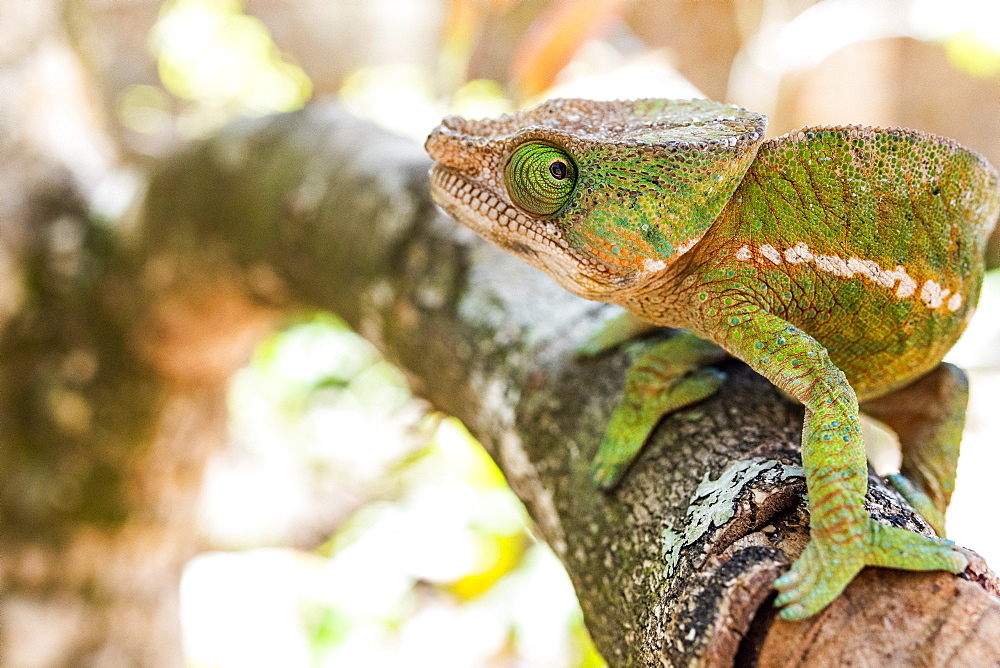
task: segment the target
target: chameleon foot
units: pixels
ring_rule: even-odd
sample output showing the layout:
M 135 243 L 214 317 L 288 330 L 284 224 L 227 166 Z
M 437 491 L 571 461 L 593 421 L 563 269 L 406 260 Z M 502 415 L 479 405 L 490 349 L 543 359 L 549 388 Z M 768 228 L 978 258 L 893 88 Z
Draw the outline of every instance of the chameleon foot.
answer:
M 637 359 L 627 373 L 622 400 L 612 415 L 592 466 L 592 474 L 595 484 L 602 489 L 609 489 L 615 486 L 637 455 L 653 430 L 664 415 L 706 399 L 717 391 L 724 381 L 725 374 L 713 368 L 702 368 L 707 364 L 717 363 L 728 356 L 717 346 L 686 332 L 682 332 L 670 338 L 653 345 Z
M 707 368 L 693 371 L 678 378 L 657 379 L 657 385 L 642 387 L 655 397 L 636 395 L 635 383 L 627 383 L 627 387 L 632 386 L 632 394 L 627 394 L 612 416 L 592 465 L 592 476 L 595 484 L 602 489 L 610 489 L 615 486 L 636 457 L 655 426 L 666 414 L 702 400 L 715 393 L 725 380 L 725 374 L 713 368 Z M 638 363 L 630 372 L 630 379 L 640 378 L 648 373 L 648 367 Z
M 775 602 L 775 606 L 784 606 L 779 615 L 786 620 L 801 620 L 819 612 L 837 597 L 863 567 L 867 565 L 918 571 L 942 570 L 957 573 L 965 569 L 968 562 L 966 557 L 956 549 L 951 541 L 929 538 L 904 529 L 884 526 L 866 514 L 861 531 L 852 532 L 847 536 L 837 536 L 814 534 L 801 556 L 796 561 L 789 572 L 779 578 L 774 584 L 780 593 Z
M 891 474 L 884 477 L 886 481 L 919 513 L 934 530 L 938 536 L 945 537 L 945 516 L 928 495 L 915 485 L 906 477 L 901 474 Z

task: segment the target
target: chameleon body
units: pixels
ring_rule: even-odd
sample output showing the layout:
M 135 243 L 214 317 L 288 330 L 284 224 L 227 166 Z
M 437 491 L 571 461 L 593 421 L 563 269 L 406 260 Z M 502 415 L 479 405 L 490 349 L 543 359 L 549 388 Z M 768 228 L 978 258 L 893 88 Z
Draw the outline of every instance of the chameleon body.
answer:
M 943 516 L 953 487 L 967 395 L 964 375 L 940 360 L 962 332 L 974 310 L 982 280 L 984 243 L 1000 211 L 1000 176 L 983 158 L 948 139 L 910 130 L 847 126 L 806 128 L 764 142 L 765 116 L 717 102 L 647 99 L 632 101 L 551 100 L 531 110 L 491 120 L 444 119 L 425 144 L 436 163 L 431 173 L 433 199 L 464 225 L 548 273 L 566 288 L 584 297 L 619 304 L 644 322 L 690 331 L 651 347 L 629 370 L 622 400 L 599 447 L 594 469 L 597 485 L 615 486 L 662 415 L 710 396 L 723 383 L 722 373 L 706 367 L 728 353 L 742 360 L 806 406 L 802 443 L 810 510 L 810 543 L 777 584 L 783 618 L 808 618 L 831 602 L 865 565 L 960 572 L 968 561 L 950 542 L 878 524 L 864 508 L 868 472 L 859 423 L 860 408 L 893 428 L 900 437 L 904 463 L 893 482 L 943 536 Z M 633 319 L 618 336 L 604 331 L 599 348 L 637 330 Z

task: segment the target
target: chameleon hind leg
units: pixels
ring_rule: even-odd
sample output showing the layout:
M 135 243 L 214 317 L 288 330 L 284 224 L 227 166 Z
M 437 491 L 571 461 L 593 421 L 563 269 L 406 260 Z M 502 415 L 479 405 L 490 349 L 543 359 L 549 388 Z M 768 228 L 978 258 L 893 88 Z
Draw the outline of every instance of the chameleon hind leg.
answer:
M 940 536 L 945 536 L 944 516 L 954 489 L 959 450 L 968 399 L 968 384 L 964 372 L 949 363 L 942 363 L 932 371 L 906 386 L 887 395 L 863 403 L 861 410 L 893 429 L 899 438 L 902 456 L 900 474 L 888 476 L 889 481 L 928 522 Z
M 874 521 L 864 506 L 867 485 L 867 462 L 863 446 L 856 395 L 843 372 L 832 363 L 825 348 L 809 334 L 773 315 L 745 307 L 728 314 L 723 343 L 730 351 L 806 406 L 801 449 L 808 491 L 810 518 L 810 541 L 791 569 L 774 583 L 779 592 L 775 604 L 782 607 L 781 616 L 792 621 L 812 616 L 834 600 L 865 565 L 914 570 L 962 571 L 968 560 L 948 541 L 930 538 L 903 529 L 886 526 Z
M 622 400 L 612 415 L 592 466 L 592 473 L 596 484 L 603 489 L 613 488 L 636 457 L 652 431 L 664 415 L 707 398 L 716 392 L 724 380 L 724 373 L 705 366 L 728 358 L 728 354 L 716 345 L 686 332 L 681 332 L 671 338 L 653 345 L 634 362 L 627 373 Z

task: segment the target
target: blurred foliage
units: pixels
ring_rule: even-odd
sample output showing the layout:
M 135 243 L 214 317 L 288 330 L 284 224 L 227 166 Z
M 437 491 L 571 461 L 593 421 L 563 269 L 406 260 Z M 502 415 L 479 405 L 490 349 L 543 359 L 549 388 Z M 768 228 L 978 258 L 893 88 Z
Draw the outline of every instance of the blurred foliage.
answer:
M 189 103 L 182 109 L 178 121 L 181 132 L 190 137 L 204 135 L 235 115 L 257 115 L 300 108 L 311 95 L 311 81 L 298 66 L 286 60 L 273 43 L 265 26 L 257 19 L 244 14 L 240 0 L 171 0 L 164 4 L 161 16 L 150 38 L 151 47 L 157 59 L 162 83 L 172 94 Z M 127 93 L 123 100 L 123 116 L 132 129 L 141 130 L 162 106 L 162 100 L 151 100 L 149 94 L 140 90 Z
M 943 42 L 947 53 L 951 61 L 957 68 L 979 77 L 988 78 L 1000 74 L 1000 42 L 986 40 L 981 33 L 973 30 L 966 30 L 947 36 Z
M 284 509 L 284 519 L 309 511 L 294 500 L 312 477 L 367 480 L 373 495 L 342 521 L 332 537 L 310 553 L 261 547 L 227 554 L 211 552 L 192 561 L 184 577 L 182 605 L 187 653 L 193 667 L 396 665 L 473 666 L 503 665 L 588 667 L 604 665 L 591 646 L 569 580 L 548 548 L 530 537 L 527 515 L 490 458 L 457 421 L 433 413 L 418 417 L 404 440 L 400 412 L 412 418 L 412 402 L 398 371 L 379 359 L 372 346 L 330 316 L 318 316 L 295 323 L 260 346 L 252 363 L 231 382 L 233 449 L 253 461 L 268 475 L 250 477 L 252 485 L 218 487 L 209 479 L 205 507 L 211 534 L 224 534 L 242 526 L 249 536 L 227 538 L 233 544 L 260 542 L 268 516 Z M 299 475 L 281 475 L 282 470 L 297 469 Z
M 512 68 L 512 87 L 519 99 L 530 99 L 541 95 L 551 88 L 559 74 L 573 59 L 583 43 L 602 33 L 616 20 L 621 18 L 625 4 L 623 0 L 577 0 L 576 2 L 552 3 L 547 6 L 545 12 L 535 21 L 518 48 Z

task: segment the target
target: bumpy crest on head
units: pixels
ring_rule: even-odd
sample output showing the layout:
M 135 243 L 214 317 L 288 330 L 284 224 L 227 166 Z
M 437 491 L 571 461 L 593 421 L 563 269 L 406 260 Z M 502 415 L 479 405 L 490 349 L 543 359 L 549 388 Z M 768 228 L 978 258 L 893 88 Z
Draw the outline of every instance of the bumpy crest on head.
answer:
M 430 135 L 425 146 L 437 163 L 431 177 L 434 200 L 469 228 L 549 272 L 574 291 L 589 296 L 601 292 L 601 286 L 617 285 L 660 270 L 685 252 L 702 237 L 739 184 L 764 136 L 765 116 L 712 101 L 647 99 L 611 102 L 557 98 L 517 114 L 481 121 L 448 116 Z

